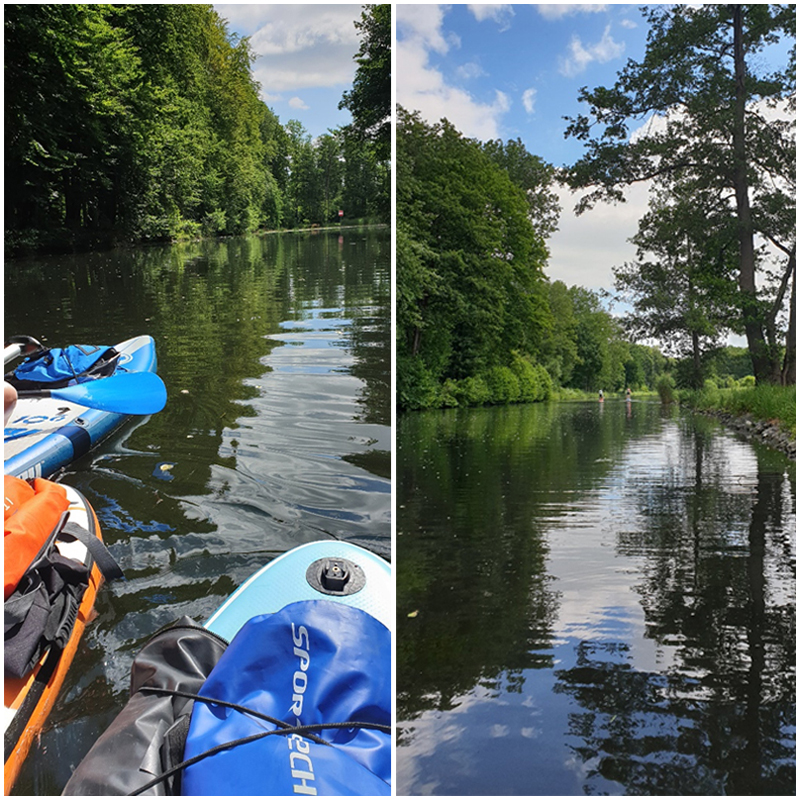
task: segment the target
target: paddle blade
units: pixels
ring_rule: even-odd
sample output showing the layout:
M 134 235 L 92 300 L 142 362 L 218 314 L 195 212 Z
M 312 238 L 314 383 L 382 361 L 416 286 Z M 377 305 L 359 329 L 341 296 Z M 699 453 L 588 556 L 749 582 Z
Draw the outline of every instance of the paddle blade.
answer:
M 156 413 L 162 410 L 166 403 L 167 395 L 165 385 L 159 376 L 150 372 L 135 372 L 133 373 L 118 373 L 111 376 L 57 389 L 49 390 L 50 396 L 89 407 L 113 413 L 133 415 L 146 415 Z

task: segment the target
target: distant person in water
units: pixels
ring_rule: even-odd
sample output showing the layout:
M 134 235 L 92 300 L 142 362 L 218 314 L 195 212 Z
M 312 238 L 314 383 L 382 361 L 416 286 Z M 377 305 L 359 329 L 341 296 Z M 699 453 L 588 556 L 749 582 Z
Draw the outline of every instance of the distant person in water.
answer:
M 626 390 L 626 399 L 629 400 L 631 399 L 631 390 L 629 386 Z
M 604 393 L 602 389 L 600 389 L 599 394 L 599 400 L 602 401 L 604 400 Z
M 15 407 L 17 399 L 17 390 L 10 384 L 4 381 L 4 425 L 7 423 Z

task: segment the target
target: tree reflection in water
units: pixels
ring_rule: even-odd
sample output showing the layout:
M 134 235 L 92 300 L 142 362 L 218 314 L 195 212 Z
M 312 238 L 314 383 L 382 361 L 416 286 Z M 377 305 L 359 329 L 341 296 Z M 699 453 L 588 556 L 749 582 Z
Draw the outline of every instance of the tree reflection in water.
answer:
M 711 421 L 662 410 L 659 404 L 634 403 L 629 416 L 626 404 L 607 401 L 601 415 L 594 404 L 570 404 L 404 415 L 398 422 L 397 608 L 398 794 L 793 794 L 795 786 L 795 467 L 780 454 L 741 442 Z
M 593 795 L 612 782 L 629 794 L 716 794 L 737 795 L 794 794 L 796 777 L 794 729 L 795 699 L 794 671 L 795 659 L 794 550 L 786 514 L 793 509 L 794 489 L 783 474 L 760 463 L 755 487 L 740 495 L 718 482 L 717 464 L 706 437 L 700 431 L 693 439 L 696 484 L 692 493 L 670 482 L 653 488 L 642 511 L 650 523 L 641 534 L 641 552 L 647 556 L 644 582 L 639 586 L 649 638 L 673 650 L 671 665 L 661 672 L 638 671 L 631 662 L 627 643 L 583 641 L 576 646 L 576 666 L 558 671 L 555 691 L 570 694 L 581 708 L 570 715 L 569 737 L 583 741 L 571 746 L 589 768 L 585 791 Z M 708 505 L 723 506 L 752 504 L 750 523 L 746 531 L 726 530 L 719 524 L 709 526 Z M 624 544 L 630 555 L 636 552 L 635 542 Z

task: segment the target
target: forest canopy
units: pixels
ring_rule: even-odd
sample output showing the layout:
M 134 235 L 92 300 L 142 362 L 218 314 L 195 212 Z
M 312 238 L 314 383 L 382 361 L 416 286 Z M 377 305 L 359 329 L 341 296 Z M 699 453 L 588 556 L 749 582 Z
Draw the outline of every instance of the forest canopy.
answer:
M 547 399 L 556 386 L 592 391 L 652 386 L 666 361 L 655 348 L 627 343 L 620 325 L 604 307 L 598 295 L 586 289 L 549 281 L 544 272 L 548 256 L 546 240 L 557 227 L 558 208 L 553 167 L 527 151 L 521 141 L 483 143 L 464 137 L 446 119 L 432 126 L 400 107 L 397 125 L 397 403 L 402 409 L 533 401 Z
M 711 343 L 725 328 L 746 336 L 756 382 L 794 385 L 796 366 L 796 146 L 795 137 L 796 71 L 795 48 L 796 6 L 792 4 L 653 5 L 642 10 L 649 27 L 646 52 L 640 62 L 628 61 L 612 87 L 582 88 L 579 98 L 588 105 L 588 112 L 572 119 L 566 133 L 584 143 L 585 155 L 566 172 L 570 188 L 587 190 L 577 209 L 584 210 L 599 200 L 621 201 L 623 187 L 649 180 L 656 186 L 650 213 L 641 223 L 638 237 L 639 263 L 625 267 L 617 285 L 641 301 L 637 323 L 657 335 L 676 333 L 675 324 L 658 319 L 658 305 L 672 306 L 666 299 L 664 271 L 680 276 L 673 282 L 673 298 L 678 287 L 684 309 L 682 333 L 693 339 L 692 352 L 699 365 L 702 338 Z M 768 48 L 780 47 L 782 54 L 776 65 L 763 55 Z M 631 137 L 632 126 L 650 118 L 646 131 Z M 676 241 L 684 252 L 673 258 Z M 725 317 L 731 322 L 723 329 L 718 322 Z
M 46 245 L 67 246 L 126 240 L 165 240 L 337 222 L 342 208 L 348 220 L 388 220 L 388 160 L 375 142 L 347 125 L 313 140 L 297 120 L 282 123 L 259 97 L 260 87 L 251 74 L 255 56 L 248 39 L 233 34 L 211 5 L 199 4 L 5 4 L 5 225 L 7 250 Z M 365 27 L 382 6 L 366 6 L 359 25 Z M 376 58 L 389 43 L 382 40 L 372 46 Z M 389 102 L 378 91 L 363 102 Z

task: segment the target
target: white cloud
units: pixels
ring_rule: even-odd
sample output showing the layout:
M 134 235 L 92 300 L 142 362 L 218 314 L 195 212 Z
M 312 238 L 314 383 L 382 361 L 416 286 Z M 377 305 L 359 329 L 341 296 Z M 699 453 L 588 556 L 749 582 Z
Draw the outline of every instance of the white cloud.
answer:
M 306 110 L 310 107 L 300 98 L 296 96 L 291 98 L 288 102 L 288 104 L 291 108 L 301 110 Z
M 596 290 L 602 288 L 610 289 L 614 286 L 612 269 L 636 258 L 636 249 L 628 240 L 637 232 L 639 219 L 647 210 L 649 185 L 637 184 L 625 190 L 627 202 L 618 204 L 599 203 L 592 209 L 577 217 L 573 210 L 582 193 L 572 193 L 569 189 L 562 187 L 557 190 L 562 209 L 558 231 L 547 241 L 550 252 L 549 266 L 545 271 L 552 281 L 561 280 L 568 286 L 579 285 Z
M 444 9 L 441 5 L 395 5 L 396 21 L 398 32 L 403 32 L 405 38 L 412 40 L 425 48 L 443 54 L 447 53 L 450 48 L 442 32 Z
M 475 17 L 477 21 L 481 22 L 490 19 L 501 25 L 503 30 L 507 30 L 510 25 L 510 17 L 514 16 L 513 6 L 508 4 L 468 4 L 469 9 Z
M 471 80 L 482 76 L 486 74 L 482 67 L 475 62 L 469 62 L 458 67 L 456 71 L 460 78 L 467 80 Z
M 220 4 L 215 7 L 220 16 L 229 21 L 230 27 L 249 35 L 253 51 L 258 55 L 253 71 L 263 90 L 264 96 L 307 88 L 345 86 L 351 82 L 357 66 L 353 58 L 360 46 L 360 38 L 353 21 L 361 19 L 361 5 L 324 5 Z
M 610 35 L 610 25 L 605 28 L 602 38 L 596 44 L 586 47 L 577 35 L 573 36 L 569 48 L 569 56 L 559 58 L 559 72 L 566 77 L 574 77 L 581 73 L 593 62 L 605 63 L 622 55 L 625 49 L 624 43 L 616 43 Z
M 525 110 L 530 115 L 534 113 L 534 109 L 537 90 L 534 88 L 528 88 L 523 92 L 522 99 Z
M 452 48 L 459 46 L 459 40 L 451 35 L 446 35 L 443 27 L 444 7 L 429 5 L 396 5 L 398 40 L 396 45 L 398 74 L 402 77 L 397 83 L 397 102 L 409 110 L 419 111 L 424 119 L 433 124 L 446 117 L 464 135 L 484 140 L 499 138 L 499 120 L 509 109 L 511 104 L 507 95 L 497 90 L 493 102 L 480 102 L 468 92 L 448 84 L 442 72 L 430 63 L 432 53 L 445 54 Z
M 536 4 L 538 12 L 546 19 L 550 21 L 557 20 L 569 15 L 573 15 L 579 13 L 596 13 L 606 11 L 608 4 Z

